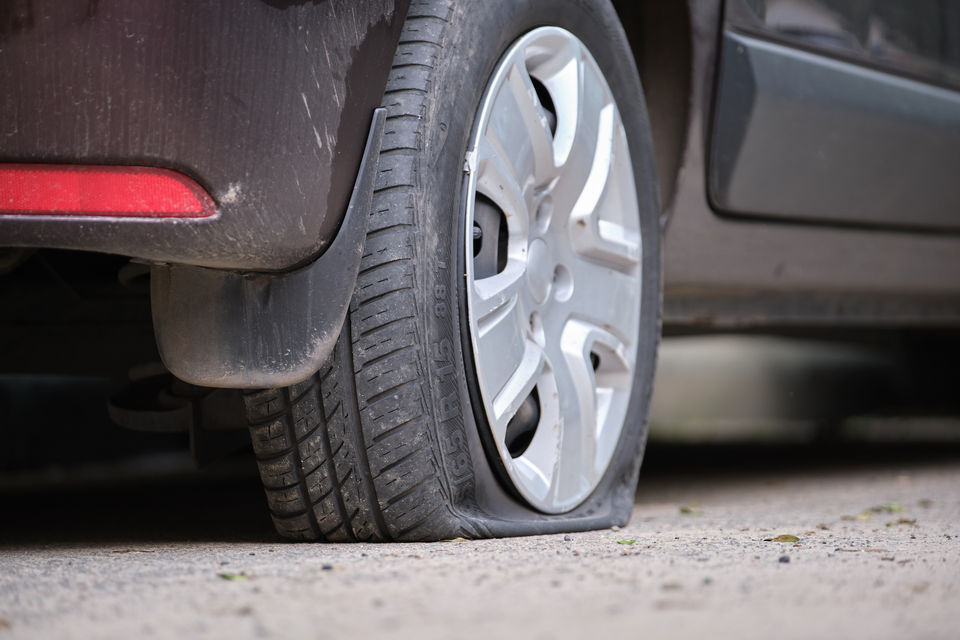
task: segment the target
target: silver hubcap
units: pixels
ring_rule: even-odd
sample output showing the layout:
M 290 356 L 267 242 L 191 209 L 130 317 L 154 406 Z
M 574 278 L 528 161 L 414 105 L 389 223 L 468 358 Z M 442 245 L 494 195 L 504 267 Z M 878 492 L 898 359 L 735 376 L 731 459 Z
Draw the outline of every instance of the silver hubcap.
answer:
M 469 185 L 466 206 L 467 304 L 474 361 L 483 404 L 496 447 L 515 489 L 533 506 L 549 514 L 567 511 L 582 503 L 596 487 L 609 464 L 624 425 L 634 372 L 640 313 L 641 243 L 636 189 L 624 126 L 608 84 L 590 53 L 575 35 L 560 28 L 542 27 L 527 34 L 510 49 L 496 69 L 485 94 L 467 160 Z

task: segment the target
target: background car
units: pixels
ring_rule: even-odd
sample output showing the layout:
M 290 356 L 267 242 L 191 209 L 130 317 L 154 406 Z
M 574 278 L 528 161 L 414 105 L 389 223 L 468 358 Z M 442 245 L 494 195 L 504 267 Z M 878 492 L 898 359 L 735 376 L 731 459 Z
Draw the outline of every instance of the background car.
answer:
M 960 316 L 960 13 L 948 2 L 794 0 L 658 1 L 505 0 L 141 2 L 15 0 L 0 4 L 0 220 L 3 368 L 11 373 L 125 370 L 134 384 L 110 403 L 113 419 L 135 429 L 188 431 L 198 454 L 210 433 L 247 422 L 277 531 L 294 539 L 353 540 L 441 539 L 540 533 L 621 525 L 629 516 L 642 455 L 661 321 L 671 331 L 743 330 L 956 329 Z

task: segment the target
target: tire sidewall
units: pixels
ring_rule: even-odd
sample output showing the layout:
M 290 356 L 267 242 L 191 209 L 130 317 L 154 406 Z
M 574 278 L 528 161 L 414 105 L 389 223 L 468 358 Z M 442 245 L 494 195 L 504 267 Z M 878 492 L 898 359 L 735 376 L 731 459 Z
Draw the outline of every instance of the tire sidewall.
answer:
M 498 491 L 499 460 L 485 454 L 475 415 L 476 390 L 468 388 L 468 380 L 475 380 L 464 313 L 463 225 L 464 215 L 464 157 L 474 130 L 474 122 L 490 77 L 505 52 L 524 34 L 541 26 L 558 26 L 575 34 L 590 50 L 609 83 L 626 129 L 640 208 L 643 257 L 640 332 L 633 387 L 625 425 L 607 471 L 590 497 L 573 511 L 552 518 L 573 518 L 608 511 L 611 524 L 623 524 L 630 513 L 646 434 L 646 424 L 660 324 L 659 208 L 651 136 L 642 90 L 629 45 L 612 6 L 606 1 L 561 0 L 486 0 L 455 5 L 427 103 L 418 164 L 418 243 L 420 292 L 425 334 L 427 378 L 437 441 L 452 502 L 465 512 L 478 511 L 488 516 L 543 518 L 542 514 L 514 499 L 515 505 L 507 505 Z

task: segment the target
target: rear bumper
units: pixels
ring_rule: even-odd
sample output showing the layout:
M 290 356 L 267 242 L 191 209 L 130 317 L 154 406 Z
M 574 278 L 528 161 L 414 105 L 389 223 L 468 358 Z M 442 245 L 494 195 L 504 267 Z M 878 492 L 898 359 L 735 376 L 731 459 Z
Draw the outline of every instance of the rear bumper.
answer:
M 115 253 L 150 261 L 249 271 L 284 271 L 311 262 L 328 247 L 343 219 L 360 164 L 372 112 L 380 102 L 408 2 L 403 0 L 356 3 L 352 0 L 301 3 L 272 0 L 144 0 L 140 2 L 63 0 L 56 2 L 8 2 L 0 10 L 0 162 L 141 165 L 173 169 L 195 180 L 215 199 L 215 215 L 191 219 L 139 219 L 104 216 L 0 216 L 0 246 L 67 248 Z

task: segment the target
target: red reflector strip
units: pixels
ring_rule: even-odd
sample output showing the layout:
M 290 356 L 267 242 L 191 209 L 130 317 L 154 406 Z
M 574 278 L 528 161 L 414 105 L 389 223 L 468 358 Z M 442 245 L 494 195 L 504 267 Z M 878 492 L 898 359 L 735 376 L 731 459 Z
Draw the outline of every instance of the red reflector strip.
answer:
M 182 174 L 169 170 L 149 167 L 30 164 L 0 164 L 0 215 L 49 215 L 200 218 L 215 215 L 216 206 L 211 197 L 199 184 Z

